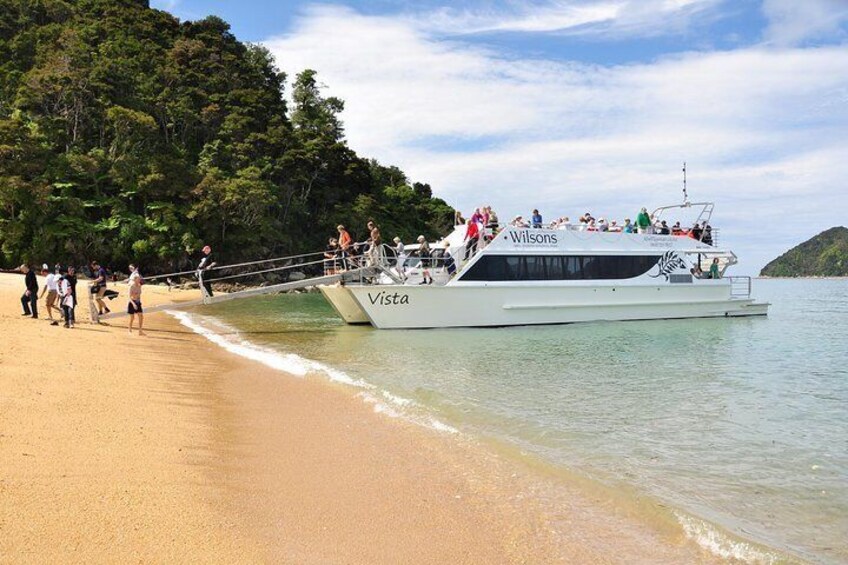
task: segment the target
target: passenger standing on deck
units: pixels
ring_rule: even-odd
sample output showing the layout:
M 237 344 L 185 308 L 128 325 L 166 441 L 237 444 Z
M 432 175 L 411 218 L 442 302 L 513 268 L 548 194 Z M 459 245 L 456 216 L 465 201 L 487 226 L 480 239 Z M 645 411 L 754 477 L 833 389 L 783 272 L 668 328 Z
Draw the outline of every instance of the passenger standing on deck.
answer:
M 405 247 L 402 241 L 399 237 L 394 237 L 393 242 L 395 243 L 396 265 L 396 269 L 398 274 L 401 279 L 405 281 L 405 267 L 404 267 L 406 259 Z
M 129 320 L 128 331 L 131 335 L 135 317 L 138 316 L 138 335 L 145 335 L 143 331 L 143 311 L 141 299 L 142 285 L 142 279 L 140 275 L 136 277 L 130 277 L 129 297 L 127 311 L 130 317 Z
M 444 242 L 443 260 L 444 270 L 448 274 L 449 278 L 453 276 L 456 272 L 456 265 L 455 261 L 450 253 L 450 243 L 447 241 Z
M 420 260 L 422 271 L 423 280 L 420 284 L 432 284 L 432 278 L 429 271 L 430 263 L 430 256 L 431 254 L 429 245 L 426 239 L 423 235 L 419 235 L 417 240 L 419 244 L 418 253 Z M 469 224 L 472 221 L 468 220 Z
M 216 266 L 212 253 L 212 249 L 208 244 L 201 249 L 204 255 L 197 268 L 198 274 L 198 278 L 201 279 L 201 275 L 208 272 L 208 271 Z M 211 282 L 207 280 L 203 280 L 203 287 L 206 293 L 210 297 L 214 296 L 212 291 Z M 203 275 L 204 279 L 209 275 Z
M 336 227 L 339 233 L 339 238 L 338 243 L 342 260 L 342 268 L 345 270 L 350 268 L 349 259 L 351 251 L 352 241 L 352 237 L 346 229 L 345 226 L 340 224 Z
M 92 261 L 92 270 L 94 278 L 91 286 L 90 291 L 95 297 L 98 313 L 102 315 L 111 311 L 106 305 L 103 300 L 105 294 L 107 289 L 107 278 L 108 276 L 105 268 L 99 265 L 97 261 Z
M 457 210 L 455 210 L 454 221 L 454 225 L 456 226 L 463 225 L 465 224 L 465 220 L 463 216 L 462 215 L 461 211 Z
M 476 253 L 479 239 L 479 228 L 477 223 L 470 220 L 467 223 L 466 233 L 464 238 L 465 246 L 464 262 Z
M 481 222 L 479 228 L 480 234 L 479 243 L 481 248 L 485 247 L 487 243 L 491 240 L 490 234 L 488 230 L 489 220 L 489 209 L 484 205 L 481 209 Z
M 488 225 L 486 226 L 489 233 L 490 238 L 494 238 L 497 234 L 499 227 L 499 221 L 498 217 L 496 213 L 491 206 L 487 206 L 488 216 Z
M 49 318 L 53 326 L 59 323 L 54 320 L 52 312 L 55 309 L 61 318 L 61 310 L 57 302 L 59 295 L 59 277 L 58 273 L 50 273 L 46 263 L 42 269 L 42 275 L 45 276 L 45 285 L 41 293 L 40 297 L 44 297 L 45 292 L 47 296 L 45 304 Z
M 470 219 L 472 222 L 480 224 L 482 223 L 483 217 L 480 208 L 476 208 Z
M 652 225 L 650 217 L 647 212 L 647 208 L 643 207 L 637 216 L 636 221 L 636 225 L 638 233 L 643 234 L 648 234 L 652 233 Z
M 36 319 L 38 318 L 37 305 L 38 283 L 35 272 L 30 269 L 26 264 L 20 266 L 20 270 L 25 274 L 25 292 L 21 297 L 21 302 L 23 309 L 23 316 L 30 316 Z
M 712 246 L 713 244 L 712 229 L 710 225 L 706 225 L 703 232 L 702 238 L 702 242 L 708 245 Z
M 373 221 L 369 221 L 367 225 L 369 232 L 368 244 L 369 244 L 368 252 L 369 260 L 369 265 L 375 265 L 379 264 L 382 256 L 382 240 L 380 231 Z

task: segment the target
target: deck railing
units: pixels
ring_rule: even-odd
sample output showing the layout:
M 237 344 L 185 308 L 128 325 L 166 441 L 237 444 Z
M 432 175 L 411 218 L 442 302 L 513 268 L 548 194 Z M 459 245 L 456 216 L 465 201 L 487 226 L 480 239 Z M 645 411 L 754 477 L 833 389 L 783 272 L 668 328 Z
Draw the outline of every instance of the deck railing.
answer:
M 752 280 L 750 276 L 733 276 L 731 277 L 725 277 L 731 282 L 731 298 L 738 299 L 748 299 L 751 295 Z

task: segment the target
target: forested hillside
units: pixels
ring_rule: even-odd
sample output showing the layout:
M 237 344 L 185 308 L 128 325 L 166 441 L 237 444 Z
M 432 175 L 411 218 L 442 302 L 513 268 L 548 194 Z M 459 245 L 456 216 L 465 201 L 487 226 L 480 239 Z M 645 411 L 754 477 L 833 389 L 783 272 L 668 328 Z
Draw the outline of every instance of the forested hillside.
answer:
M 780 277 L 830 276 L 848 276 L 848 228 L 842 227 L 833 227 L 788 251 L 765 266 L 760 273 L 761 276 Z
M 149 269 L 182 265 L 204 243 L 212 244 L 223 258 L 261 257 L 321 248 L 340 222 L 351 227 L 354 235 L 364 240 L 366 219 L 374 217 L 386 238 L 442 234 L 451 224 L 454 212 L 442 200 L 432 198 L 429 185 L 410 182 L 400 170 L 359 157 L 346 145 L 341 118 L 343 101 L 322 95 L 315 73 L 306 69 L 291 81 L 293 106 L 286 104 L 287 80 L 264 47 L 240 43 L 218 17 L 184 23 L 162 11 L 150 9 L 145 0 L 0 0 L 0 264 L 10 266 L 24 262 L 99 260 L 119 266 L 134 259 Z

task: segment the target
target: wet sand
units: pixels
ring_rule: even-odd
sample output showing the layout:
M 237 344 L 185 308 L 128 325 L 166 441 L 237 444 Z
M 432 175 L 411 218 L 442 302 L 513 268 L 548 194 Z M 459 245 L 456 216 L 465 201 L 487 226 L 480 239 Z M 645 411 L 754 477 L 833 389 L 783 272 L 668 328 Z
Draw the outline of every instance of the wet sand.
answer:
M 82 322 L 72 331 L 20 316 L 21 275 L 1 274 L 0 283 L 0 562 L 208 561 L 326 563 L 568 563 L 709 562 L 714 560 L 661 519 L 647 521 L 639 508 L 520 463 L 468 437 L 435 432 L 376 412 L 348 389 L 315 379 L 294 377 L 227 353 L 163 313 L 151 314 L 146 321 L 148 336 L 127 335 L 124 317 L 100 326 Z M 189 295 L 146 285 L 143 302 L 148 306 Z M 113 301 L 113 310 L 125 309 L 125 287 L 118 287 L 123 296 Z M 87 321 L 87 304 L 78 307 L 77 320 Z

